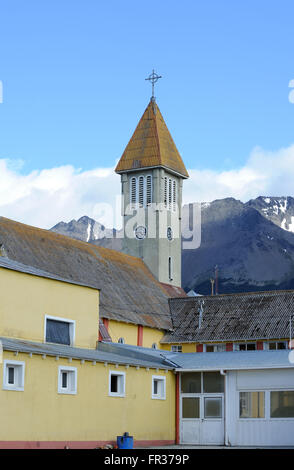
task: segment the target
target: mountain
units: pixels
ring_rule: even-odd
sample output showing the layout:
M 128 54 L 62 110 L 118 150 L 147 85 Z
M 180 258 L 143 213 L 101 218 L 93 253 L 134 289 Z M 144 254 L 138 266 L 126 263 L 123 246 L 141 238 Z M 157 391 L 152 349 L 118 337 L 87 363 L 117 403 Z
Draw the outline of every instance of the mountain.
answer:
M 290 197 L 259 197 L 245 203 L 231 198 L 223 199 L 201 204 L 201 246 L 196 249 L 182 249 L 182 286 L 187 292 L 191 290 L 200 294 L 211 294 L 211 279 L 215 279 L 217 265 L 217 279 L 218 293 L 242 292 L 251 291 L 285 289 L 294 289 L 294 199 Z M 88 242 L 119 250 L 122 246 L 119 232 L 108 229 L 94 220 L 86 216 L 68 223 L 61 222 L 50 230 Z M 190 226 L 187 214 L 182 221 L 183 228 Z M 101 238 L 105 236 L 112 236 L 112 232 L 116 238 Z
M 77 220 L 72 220 L 68 223 L 64 222 L 60 222 L 50 229 L 50 230 L 58 233 L 64 235 L 83 241 L 103 246 L 112 249 L 121 250 L 121 239 L 119 236 L 121 232 L 114 229 L 105 228 L 105 226 L 87 216 L 83 216 Z

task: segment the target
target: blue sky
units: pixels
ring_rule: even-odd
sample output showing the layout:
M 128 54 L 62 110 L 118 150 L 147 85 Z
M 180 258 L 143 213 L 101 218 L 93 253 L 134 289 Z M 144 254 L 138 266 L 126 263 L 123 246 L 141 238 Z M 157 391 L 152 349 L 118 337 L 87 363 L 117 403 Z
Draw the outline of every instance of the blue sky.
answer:
M 31 175 L 35 172 L 71 165 L 75 171 L 87 172 L 97 168 L 112 168 L 123 151 L 150 98 L 151 86 L 144 80 L 154 68 L 162 77 L 156 88 L 157 102 L 187 167 L 196 171 L 233 172 L 246 167 L 253 149 L 260 146 L 264 154 L 291 147 L 294 142 L 294 106 L 289 101 L 289 82 L 294 78 L 293 1 L 251 0 L 240 2 L 225 0 L 202 1 L 190 0 L 175 1 L 91 0 L 12 0 L 0 3 L 0 77 L 3 87 L 3 102 L 0 106 L 0 160 L 6 161 L 5 168 L 17 173 L 18 177 Z

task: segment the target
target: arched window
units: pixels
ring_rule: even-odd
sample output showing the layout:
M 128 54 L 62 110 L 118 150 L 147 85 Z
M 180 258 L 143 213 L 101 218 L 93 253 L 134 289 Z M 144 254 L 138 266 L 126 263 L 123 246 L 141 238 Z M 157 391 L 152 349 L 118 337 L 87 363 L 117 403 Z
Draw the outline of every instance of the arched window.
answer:
M 144 176 L 140 176 L 139 179 L 139 203 L 140 207 L 143 207 L 144 205 Z
M 132 177 L 131 179 L 130 192 L 130 196 L 132 208 L 136 203 L 137 201 L 137 179 L 134 177 Z
M 151 204 L 152 202 L 152 179 L 151 175 L 148 175 L 146 178 L 146 204 L 147 206 Z
M 122 337 L 120 337 L 118 341 L 118 343 L 123 344 L 125 344 L 125 339 Z
M 157 344 L 155 343 L 152 344 L 152 349 L 158 349 L 157 346 Z
M 173 211 L 177 210 L 176 209 L 176 182 L 177 181 L 173 180 L 172 185 L 172 197 Z

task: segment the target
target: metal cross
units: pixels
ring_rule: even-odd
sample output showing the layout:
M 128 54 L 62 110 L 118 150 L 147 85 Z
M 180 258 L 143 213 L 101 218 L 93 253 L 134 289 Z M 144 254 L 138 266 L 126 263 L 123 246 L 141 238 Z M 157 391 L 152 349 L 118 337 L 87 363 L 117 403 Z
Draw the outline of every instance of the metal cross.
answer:
M 154 85 L 158 80 L 158 79 L 163 77 L 161 76 L 159 76 L 154 70 L 153 68 L 152 74 L 150 74 L 148 78 L 144 79 L 150 81 L 152 84 L 152 99 L 156 98 L 154 96 Z

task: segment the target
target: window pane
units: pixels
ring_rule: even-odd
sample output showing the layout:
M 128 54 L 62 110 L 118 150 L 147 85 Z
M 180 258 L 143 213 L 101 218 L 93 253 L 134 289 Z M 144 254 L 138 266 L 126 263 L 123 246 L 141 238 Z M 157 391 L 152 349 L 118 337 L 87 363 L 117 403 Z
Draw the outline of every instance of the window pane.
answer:
M 239 396 L 240 418 L 264 418 L 264 392 L 240 392 Z
M 158 394 L 158 380 L 155 379 L 153 383 L 153 394 L 156 395 Z
M 200 417 L 199 410 L 200 412 L 199 400 L 198 396 L 197 398 L 182 398 L 182 418 L 192 418 L 196 419 Z
M 184 393 L 200 393 L 201 391 L 201 373 L 183 373 L 181 377 L 181 392 Z
M 8 384 L 14 384 L 14 378 L 15 372 L 14 367 L 8 367 Z
M 252 350 L 256 350 L 256 345 L 254 344 L 247 344 L 247 349 L 248 351 Z
M 219 393 L 224 391 L 224 377 L 218 372 L 204 372 L 203 375 L 203 384 L 204 390 L 202 390 L 206 393 Z
M 214 346 L 210 345 L 206 345 L 206 352 L 214 352 Z
M 111 392 L 113 393 L 117 393 L 118 391 L 118 376 L 114 375 L 111 375 Z
M 222 416 L 222 399 L 217 397 L 215 399 L 214 397 L 210 398 L 205 397 L 204 400 L 204 417 L 207 418 L 221 418 Z
M 271 393 L 270 397 L 271 403 L 270 402 L 271 415 L 272 418 L 294 418 L 294 391 L 275 391 Z
M 47 319 L 46 324 L 46 341 L 49 342 L 63 344 L 70 345 L 70 324 L 66 322 L 49 319 Z
M 68 377 L 67 372 L 62 372 L 62 388 L 67 388 L 67 379 Z

